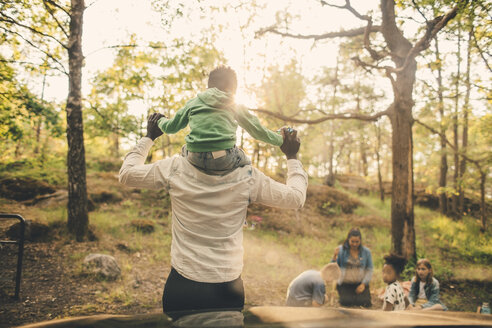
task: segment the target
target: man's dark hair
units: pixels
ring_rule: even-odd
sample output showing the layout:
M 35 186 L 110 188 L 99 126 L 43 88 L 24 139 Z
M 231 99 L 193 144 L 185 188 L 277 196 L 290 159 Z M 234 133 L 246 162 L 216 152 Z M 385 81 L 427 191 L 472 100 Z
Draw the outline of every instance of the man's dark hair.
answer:
M 208 82 L 208 88 L 212 88 L 214 87 L 222 91 L 231 93 L 235 93 L 237 88 L 237 77 L 235 71 L 231 68 L 227 66 L 219 66 L 210 72 Z
M 388 255 L 385 255 L 384 258 L 385 264 L 391 265 L 394 269 L 397 274 L 400 275 L 403 271 L 407 262 L 407 260 L 402 256 L 392 253 Z

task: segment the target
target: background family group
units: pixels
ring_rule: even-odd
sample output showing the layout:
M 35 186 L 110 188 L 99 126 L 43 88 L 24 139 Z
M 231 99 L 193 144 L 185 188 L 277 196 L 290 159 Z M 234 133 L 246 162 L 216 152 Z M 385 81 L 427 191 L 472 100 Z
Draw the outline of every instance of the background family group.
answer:
M 373 262 L 370 250 L 362 244 L 362 236 L 359 228 L 353 228 L 349 232 L 344 243 L 336 248 L 331 262 L 323 267 L 320 271 L 314 270 L 309 270 L 302 273 L 293 280 L 288 287 L 286 305 L 291 306 L 320 306 L 326 303 L 329 298 L 330 287 L 335 282 L 339 297 L 340 306 L 369 308 L 372 306 L 370 288 L 370 283 L 373 272 Z M 387 285 L 383 297 L 383 310 L 387 311 L 411 309 L 416 310 L 447 310 L 446 306 L 439 299 L 439 282 L 433 275 L 432 265 L 428 259 L 421 259 L 417 261 L 415 275 L 411 281 L 411 286 L 409 291 L 404 290 L 401 283 L 401 274 L 404 270 L 407 261 L 404 257 L 394 254 L 384 256 L 384 263 L 382 275 L 383 280 Z

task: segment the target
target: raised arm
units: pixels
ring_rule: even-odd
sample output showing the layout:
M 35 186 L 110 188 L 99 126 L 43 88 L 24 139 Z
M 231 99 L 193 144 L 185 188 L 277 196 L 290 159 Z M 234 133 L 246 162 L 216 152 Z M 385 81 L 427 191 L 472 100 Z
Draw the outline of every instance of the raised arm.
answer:
M 173 118 L 169 119 L 163 117 L 158 120 L 158 125 L 159 129 L 167 134 L 172 134 L 176 133 L 187 126 L 189 121 L 188 115 L 189 113 L 189 107 L 185 105 L 186 106 L 177 111 Z
M 132 187 L 155 189 L 159 189 L 166 188 L 171 171 L 173 160 L 172 158 L 165 159 L 151 164 L 144 164 L 149 151 L 153 144 L 153 140 L 163 134 L 157 126 L 157 122 L 162 116 L 162 114 L 154 113 L 148 117 L 147 131 L 147 135 L 138 142 L 126 156 L 119 173 L 119 181 L 123 184 Z
M 258 118 L 250 113 L 246 107 L 238 105 L 235 112 L 237 121 L 239 125 L 243 128 L 254 138 L 261 141 L 277 146 L 281 146 L 283 142 L 283 139 L 281 135 L 262 126 Z
M 287 156 L 287 180 L 286 184 L 280 183 L 266 176 L 260 171 L 256 169 L 253 170 L 254 178 L 253 192 L 251 201 L 274 207 L 297 209 L 303 207 L 306 197 L 306 193 L 308 182 L 308 177 L 301 164 L 297 159 L 297 155 L 300 145 L 300 141 L 295 130 L 291 133 L 286 132 L 286 128 L 281 130 L 285 140 L 281 147 L 282 152 Z

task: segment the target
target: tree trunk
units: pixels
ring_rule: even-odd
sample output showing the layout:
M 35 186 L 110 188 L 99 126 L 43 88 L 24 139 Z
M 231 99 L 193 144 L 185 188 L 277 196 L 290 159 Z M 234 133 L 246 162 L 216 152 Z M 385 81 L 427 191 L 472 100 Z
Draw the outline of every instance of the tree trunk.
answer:
M 392 223 L 392 236 L 393 250 L 398 254 L 404 255 L 407 259 L 414 258 L 416 254 L 415 249 L 414 215 L 413 210 L 413 189 L 412 128 L 412 117 L 411 113 L 412 105 L 398 101 L 394 103 L 394 111 L 391 119 L 392 131 L 392 151 L 393 155 L 392 166 L 393 170 L 392 189 L 391 219 Z
M 395 253 L 405 256 L 409 260 L 416 260 L 416 254 L 413 201 L 413 152 L 412 129 L 413 122 L 412 111 L 414 104 L 412 97 L 417 67 L 415 59 L 408 59 L 407 64 L 405 58 L 413 46 L 398 28 L 395 16 L 395 2 L 390 0 L 381 0 L 382 24 L 382 32 L 385 40 L 391 52 L 392 60 L 398 68 L 403 69 L 396 73 L 396 80 L 393 75 L 387 74 L 391 81 L 394 98 L 391 110 L 389 115 L 392 127 L 392 173 L 393 177 L 392 182 L 391 218 L 392 224 L 392 248 Z
M 486 226 L 487 220 L 486 213 L 485 192 L 485 188 L 486 178 L 487 176 L 485 171 L 481 170 L 480 171 L 480 181 L 481 201 L 481 231 L 484 232 L 486 231 Z
M 393 250 L 398 254 L 404 255 L 407 259 L 414 258 L 416 254 L 415 249 L 414 215 L 413 208 L 413 189 L 412 128 L 412 117 L 411 113 L 412 105 L 397 101 L 395 102 L 394 112 L 391 118 L 392 132 L 392 149 L 393 155 L 392 166 L 393 170 L 391 214 L 392 228 L 392 236 Z
M 448 199 L 446 190 L 447 180 L 448 165 L 447 160 L 446 137 L 445 139 L 446 127 L 444 121 L 445 120 L 444 105 L 443 89 L 442 80 L 442 69 L 439 46 L 438 39 L 436 36 L 435 41 L 435 48 L 436 60 L 438 64 L 437 76 L 438 92 L 438 109 L 440 116 L 440 129 L 441 135 L 440 139 L 441 155 L 441 159 L 439 179 L 439 185 L 440 189 L 439 196 L 439 209 L 442 214 L 447 215 L 448 211 Z
M 15 159 L 18 159 L 20 157 L 21 149 L 21 145 L 22 139 L 19 139 L 16 143 L 14 154 Z
M 363 135 L 361 135 L 360 143 L 360 147 L 361 165 L 361 172 L 364 177 L 367 177 L 368 175 L 368 165 L 367 156 L 365 139 L 364 139 Z
M 347 161 L 346 166 L 346 174 L 351 174 L 352 172 L 352 164 L 351 166 L 352 162 L 351 157 L 352 152 L 350 151 L 347 152 L 346 161 Z
M 328 170 L 328 175 L 326 180 L 326 184 L 331 187 L 333 187 L 335 183 L 335 177 L 333 169 L 334 151 L 334 146 L 332 133 L 330 131 L 330 138 L 328 150 L 328 165 L 329 163 Z
M 35 154 L 38 154 L 40 149 L 40 141 L 41 129 L 43 118 L 41 115 L 38 119 L 36 126 L 36 145 L 34 151 Z M 43 103 L 44 98 L 44 94 L 46 83 L 46 71 L 45 74 L 43 76 L 42 88 L 41 95 L 41 99 L 40 99 Z
M 458 143 L 459 141 L 458 121 L 459 109 L 459 85 L 461 70 L 461 27 L 458 20 L 458 31 L 457 56 L 457 71 L 455 85 L 455 105 L 453 119 L 453 132 L 454 154 L 454 162 L 453 185 L 455 191 L 452 196 L 452 211 L 453 217 L 458 218 L 461 216 L 458 207 L 460 187 L 459 174 L 459 168 L 460 164 L 459 155 L 460 148 Z
M 86 184 L 86 171 L 85 154 L 83 130 L 81 86 L 82 64 L 83 64 L 82 43 L 83 14 L 85 7 L 84 0 L 71 0 L 70 32 L 68 53 L 69 61 L 69 91 L 66 108 L 67 114 L 67 130 L 68 152 L 67 158 L 68 180 L 68 231 L 76 235 L 76 241 L 83 241 L 87 235 L 88 229 L 87 193 Z
M 466 91 L 464 100 L 463 111 L 463 117 L 462 140 L 462 148 L 461 153 L 466 155 L 467 151 L 468 139 L 468 117 L 469 113 L 471 85 L 470 80 L 471 54 L 472 47 L 473 27 L 472 23 L 470 30 L 468 34 L 467 59 L 467 63 L 465 77 L 465 83 Z M 464 204 L 464 199 L 465 193 L 463 189 L 463 183 L 461 183 L 460 186 L 459 200 L 458 209 L 462 215 L 465 211 Z M 462 158 L 460 163 L 459 180 L 462 181 L 464 176 L 466 172 L 466 159 Z
M 40 149 L 40 143 L 41 127 L 43 118 L 42 117 L 38 117 L 38 119 L 36 123 L 36 142 L 34 152 L 34 154 L 38 154 Z
M 331 187 L 335 186 L 336 178 L 333 170 L 334 154 L 334 136 L 333 131 L 334 129 L 333 124 L 330 120 L 328 130 L 329 128 L 329 139 L 328 156 L 329 164 L 328 175 L 326 180 L 326 184 Z M 332 98 L 332 104 L 331 108 L 333 114 L 336 109 L 336 100 L 338 88 L 339 63 L 340 53 L 337 56 L 335 70 L 334 82 Z
M 115 158 L 118 158 L 119 156 L 119 135 L 116 131 L 114 132 L 113 133 L 113 150 L 114 154 L 113 154 Z
M 378 181 L 380 197 L 381 202 L 384 202 L 385 198 L 383 182 L 381 170 L 380 152 L 381 144 L 381 132 L 380 128 L 376 123 L 375 127 L 377 140 L 375 152 L 376 156 L 377 164 L 377 169 Z

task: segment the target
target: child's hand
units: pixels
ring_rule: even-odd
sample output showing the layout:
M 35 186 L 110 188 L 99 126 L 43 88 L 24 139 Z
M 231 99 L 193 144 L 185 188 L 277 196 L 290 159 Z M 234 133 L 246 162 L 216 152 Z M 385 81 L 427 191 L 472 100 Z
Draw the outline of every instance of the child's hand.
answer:
M 282 132 L 284 131 L 288 133 L 289 134 L 293 133 L 294 131 L 294 129 L 293 128 L 284 126 L 284 127 L 281 128 L 276 131 L 279 133 L 281 133 L 285 140 L 285 134 Z

